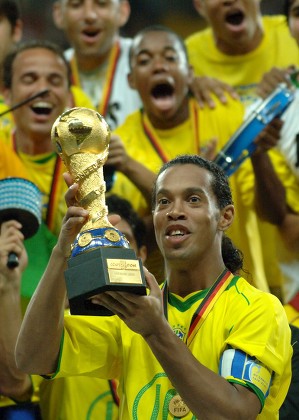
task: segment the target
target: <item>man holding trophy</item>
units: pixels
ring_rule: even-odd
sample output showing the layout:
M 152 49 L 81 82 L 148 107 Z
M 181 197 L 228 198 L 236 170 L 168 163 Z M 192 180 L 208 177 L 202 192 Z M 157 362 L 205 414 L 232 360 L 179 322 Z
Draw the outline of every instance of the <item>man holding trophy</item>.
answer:
M 75 375 L 85 375 L 119 379 L 120 419 L 223 418 L 244 418 L 275 419 L 286 394 L 290 381 L 291 352 L 290 333 L 283 307 L 275 296 L 258 290 L 237 274 L 242 268 L 242 257 L 224 233 L 234 221 L 234 208 L 227 178 L 217 165 L 195 155 L 184 155 L 171 160 L 161 168 L 154 186 L 153 197 L 153 220 L 157 242 L 165 261 L 166 282 L 160 287 L 153 276 L 144 268 L 144 275 L 148 289 L 147 294 L 136 292 L 135 285 L 142 290 L 145 286 L 135 280 L 127 286 L 130 276 L 124 271 L 117 272 L 116 279 L 124 277 L 123 290 L 119 281 L 111 285 L 112 269 L 106 261 L 113 259 L 109 252 L 116 248 L 120 253 L 127 248 L 101 242 L 103 234 L 95 234 L 100 220 L 105 221 L 105 213 L 91 205 L 94 196 L 101 196 L 101 182 L 93 183 L 95 192 L 90 191 L 71 169 L 64 176 L 69 188 L 66 197 L 68 207 L 57 244 L 54 248 L 48 266 L 28 307 L 20 332 L 16 348 L 16 359 L 19 369 L 51 378 Z M 97 267 L 95 278 L 96 283 L 105 277 L 104 288 L 96 288 L 80 295 L 82 300 L 111 311 L 115 316 L 64 316 L 64 305 L 67 288 L 69 293 L 73 271 L 82 272 L 81 281 L 90 284 L 90 270 L 82 270 L 74 261 L 82 256 L 82 264 L 105 267 L 101 274 Z M 75 139 L 75 146 L 67 149 L 65 162 L 79 159 L 78 150 L 98 124 L 97 115 L 93 121 L 74 110 L 61 117 Z M 104 160 L 107 137 L 104 122 L 102 137 L 104 146 L 89 149 L 95 156 L 93 163 L 86 166 L 85 157 L 78 165 L 78 172 L 86 174 L 92 166 L 98 169 Z M 52 136 L 60 153 L 64 152 L 61 138 L 69 135 L 54 124 Z M 109 250 L 98 258 L 88 257 L 93 252 L 100 253 L 105 247 Z M 87 233 L 87 238 L 80 245 L 81 237 Z M 130 259 L 124 254 L 123 258 L 126 264 Z M 110 217 L 110 224 L 118 221 Z M 66 270 L 66 289 L 64 277 Z M 109 225 L 105 229 L 114 229 Z

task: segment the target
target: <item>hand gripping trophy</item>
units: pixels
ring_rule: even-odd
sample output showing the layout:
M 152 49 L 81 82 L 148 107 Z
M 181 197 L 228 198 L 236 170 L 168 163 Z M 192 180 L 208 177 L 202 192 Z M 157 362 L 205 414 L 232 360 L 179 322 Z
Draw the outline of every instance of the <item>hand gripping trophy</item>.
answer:
M 108 211 L 105 202 L 105 195 L 106 189 L 103 172 L 103 166 L 107 159 L 109 150 L 110 132 L 109 126 L 101 115 L 92 109 L 84 108 L 73 108 L 60 115 L 53 125 L 51 136 L 54 146 L 74 180 L 79 186 L 77 199 L 79 204 L 89 211 L 89 218 L 82 228 L 75 241 L 72 245 L 71 255 L 68 261 L 68 268 L 65 273 L 66 284 L 71 313 L 78 315 L 111 315 L 112 313 L 102 306 L 92 304 L 89 298 L 107 290 L 124 291 L 139 294 L 146 294 L 146 286 L 141 262 L 136 256 L 135 251 L 129 248 L 129 244 L 124 235 L 111 225 L 107 217 Z

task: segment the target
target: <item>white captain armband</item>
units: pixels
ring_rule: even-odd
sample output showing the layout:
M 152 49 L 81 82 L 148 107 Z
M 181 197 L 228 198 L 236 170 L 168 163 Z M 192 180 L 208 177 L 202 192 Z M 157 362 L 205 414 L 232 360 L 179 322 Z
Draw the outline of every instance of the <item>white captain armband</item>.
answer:
M 272 373 L 266 366 L 254 357 L 248 355 L 242 351 L 237 349 L 226 349 L 220 358 L 219 374 L 230 382 L 238 383 L 252 389 L 258 397 L 263 407 L 265 400 L 268 395 L 271 383 Z

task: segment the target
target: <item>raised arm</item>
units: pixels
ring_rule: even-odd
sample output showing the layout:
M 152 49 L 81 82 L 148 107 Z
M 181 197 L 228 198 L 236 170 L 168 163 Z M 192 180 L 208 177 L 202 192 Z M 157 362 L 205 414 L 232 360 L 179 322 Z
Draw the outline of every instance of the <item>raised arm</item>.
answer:
M 279 119 L 275 119 L 268 125 L 258 137 L 256 141 L 258 147 L 255 153 L 251 156 L 251 160 L 255 177 L 255 207 L 260 218 L 278 226 L 282 222 L 287 212 L 285 193 L 285 189 L 276 173 L 271 160 L 267 152 L 276 145 L 280 135 L 280 130 L 282 126 L 282 121 Z
M 27 255 L 23 243 L 23 236 L 20 231 L 21 225 L 17 222 L 12 220 L 2 224 L 0 232 L 0 394 L 19 402 L 29 401 L 33 390 L 30 377 L 19 370 L 16 365 L 14 355 L 14 350 L 22 319 L 20 297 L 20 286 L 22 273 L 27 263 Z M 15 252 L 19 258 L 19 266 L 12 269 L 7 267 L 7 259 L 10 252 Z
M 16 361 L 19 368 L 25 372 L 36 374 L 49 374 L 55 372 L 57 365 L 61 340 L 63 329 L 63 318 L 66 295 L 66 291 L 64 277 L 64 272 L 70 251 L 71 244 L 74 240 L 80 229 L 85 222 L 88 212 L 82 208 L 74 206 L 76 192 L 79 186 L 75 184 L 69 188 L 66 197 L 67 202 L 70 206 L 64 219 L 58 241 L 52 252 L 48 265 L 42 278 L 28 306 L 20 331 L 16 347 Z

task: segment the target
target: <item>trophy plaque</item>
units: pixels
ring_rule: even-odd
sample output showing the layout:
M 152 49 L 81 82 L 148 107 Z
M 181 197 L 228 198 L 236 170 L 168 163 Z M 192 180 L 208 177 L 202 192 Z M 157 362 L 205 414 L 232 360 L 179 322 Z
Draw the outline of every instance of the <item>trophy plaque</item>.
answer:
M 106 186 L 103 173 L 103 167 L 107 159 L 109 150 L 110 132 L 109 126 L 100 114 L 90 108 L 72 108 L 60 115 L 54 123 L 52 128 L 51 137 L 56 150 L 64 162 L 73 179 L 79 186 L 77 197 L 78 204 L 89 211 L 89 218 L 80 231 L 72 245 L 70 258 L 68 260 L 68 267 L 65 273 L 66 286 L 71 315 L 114 315 L 101 305 L 93 304 L 90 299 L 94 295 L 107 291 L 121 291 L 143 295 L 146 295 L 146 285 L 141 260 L 137 258 L 134 250 L 130 249 L 128 241 L 122 233 L 111 225 L 107 217 L 108 211 L 105 201 Z

